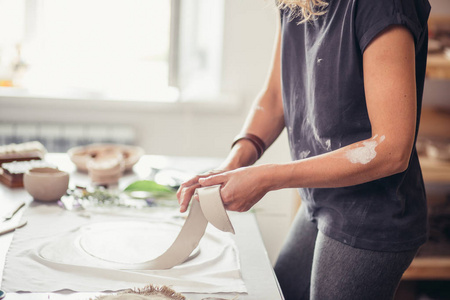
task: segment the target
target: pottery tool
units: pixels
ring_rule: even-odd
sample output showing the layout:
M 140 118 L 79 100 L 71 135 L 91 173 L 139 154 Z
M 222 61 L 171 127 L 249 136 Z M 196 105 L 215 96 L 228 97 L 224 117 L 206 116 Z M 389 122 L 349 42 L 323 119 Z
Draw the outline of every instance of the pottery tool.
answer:
M 25 202 L 21 201 L 21 202 L 15 205 L 11 211 L 6 214 L 7 215 L 2 216 L 3 220 L 3 221 L 7 221 L 11 219 L 24 205 L 25 207 Z
M 27 223 L 27 221 L 21 221 L 19 224 L 2 228 L 0 226 L 0 235 L 6 234 L 12 232 L 16 229 L 20 228 L 26 225 Z

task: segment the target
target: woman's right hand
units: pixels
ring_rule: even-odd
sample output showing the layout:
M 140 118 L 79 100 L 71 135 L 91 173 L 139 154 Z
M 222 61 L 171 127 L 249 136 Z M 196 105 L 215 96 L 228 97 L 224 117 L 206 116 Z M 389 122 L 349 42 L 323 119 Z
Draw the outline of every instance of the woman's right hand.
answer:
M 199 179 L 208 177 L 212 175 L 216 175 L 225 172 L 225 170 L 212 170 L 208 172 L 200 175 L 196 175 L 196 176 L 181 184 L 177 192 L 177 196 L 180 207 L 180 211 L 181 213 L 186 212 L 187 209 L 189 205 L 191 199 L 194 194 L 196 189 L 200 187 Z
M 257 153 L 253 145 L 249 142 L 244 140 L 244 141 L 237 143 L 231 150 L 228 156 L 217 168 L 207 172 L 203 174 L 197 175 L 194 177 L 181 184 L 177 192 L 177 196 L 180 207 L 180 213 L 186 212 L 189 205 L 190 201 L 194 194 L 197 188 L 201 187 L 199 181 L 200 179 L 223 173 L 229 171 L 251 164 L 257 159 L 256 157 Z

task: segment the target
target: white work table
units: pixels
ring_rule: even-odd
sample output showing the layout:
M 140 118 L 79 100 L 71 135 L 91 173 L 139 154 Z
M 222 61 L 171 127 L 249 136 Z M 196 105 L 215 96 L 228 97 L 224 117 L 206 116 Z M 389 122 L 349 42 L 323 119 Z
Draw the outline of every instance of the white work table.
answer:
M 275 276 L 261 237 L 254 214 L 249 213 L 230 213 L 230 218 L 236 232 L 234 239 L 239 251 L 242 277 L 248 290 L 247 294 L 226 293 L 218 294 L 202 294 L 182 293 L 189 299 L 198 300 L 210 297 L 219 297 L 225 299 L 239 299 L 272 300 L 283 299 Z M 127 185 L 136 180 L 148 177 L 152 169 L 163 169 L 168 168 L 186 170 L 196 173 L 215 167 L 219 160 L 206 158 L 187 158 L 146 155 L 134 167 L 132 172 L 124 176 L 119 183 L 119 187 Z M 10 293 L 6 291 L 6 300 L 23 299 L 86 299 L 98 295 L 100 291 L 92 291 L 92 293 L 59 292 L 53 293 Z M 11 189 L 0 184 L 0 215 L 3 215 L 8 208 L 21 201 L 32 202 L 32 197 L 22 188 Z M 47 154 L 46 160 L 55 164 L 58 168 L 71 174 L 71 184 L 78 184 L 85 185 L 89 180 L 86 174 L 78 173 L 66 154 Z M 0 283 L 2 278 L 6 255 L 14 233 L 9 233 L 0 236 Z M 11 222 L 18 222 L 25 207 L 14 218 Z

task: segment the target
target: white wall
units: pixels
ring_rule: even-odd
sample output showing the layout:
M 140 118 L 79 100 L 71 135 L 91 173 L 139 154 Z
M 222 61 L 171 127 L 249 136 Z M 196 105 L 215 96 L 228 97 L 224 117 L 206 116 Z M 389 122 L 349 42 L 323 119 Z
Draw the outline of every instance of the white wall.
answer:
M 88 101 L 60 101 L 56 103 L 50 100 L 26 100 L 20 99 L 0 100 L 0 119 L 4 121 L 89 123 L 112 124 L 132 124 L 137 130 L 139 144 L 150 154 L 161 154 L 166 155 L 224 157 L 228 152 L 232 140 L 239 131 L 249 107 L 265 81 L 271 58 L 276 26 L 276 14 L 273 1 L 253 0 L 226 0 L 224 52 L 223 87 L 224 93 L 233 95 L 220 104 L 185 104 L 177 106 L 170 105 L 113 103 L 101 104 Z M 255 208 L 263 237 L 271 260 L 275 260 L 295 209 L 295 192 L 289 190 L 270 193 Z M 263 157 L 262 162 L 282 162 L 290 160 L 286 138 L 284 134 L 268 151 Z

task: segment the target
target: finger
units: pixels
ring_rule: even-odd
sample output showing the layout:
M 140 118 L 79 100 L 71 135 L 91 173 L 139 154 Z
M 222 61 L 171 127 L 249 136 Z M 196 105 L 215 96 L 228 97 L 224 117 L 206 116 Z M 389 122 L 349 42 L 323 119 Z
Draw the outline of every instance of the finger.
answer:
M 193 177 L 186 181 L 181 184 L 180 187 L 188 187 L 194 184 L 198 183 L 198 179 L 201 177 L 199 175 L 195 175 L 197 176 Z
M 194 200 L 199 201 L 199 197 L 197 193 L 195 193 L 193 197 Z
M 221 174 L 219 175 L 215 175 L 204 178 L 200 178 L 199 181 L 200 185 L 203 186 L 209 186 L 221 184 L 225 182 L 226 177 Z
M 180 202 L 181 195 L 184 189 L 196 184 L 198 184 L 198 182 L 199 176 L 195 176 L 187 181 L 182 183 L 178 189 L 177 192 L 177 197 L 179 200 L 179 204 Z
M 214 169 L 212 170 L 211 170 L 205 173 L 201 174 L 202 176 L 200 177 L 206 177 L 222 173 L 225 171 L 223 170 L 218 169 Z
M 180 200 L 179 198 L 180 204 L 180 212 L 184 213 L 187 209 L 190 201 L 192 197 L 195 192 L 196 188 L 200 187 L 200 184 L 197 183 L 189 187 L 187 187 L 182 190 Z

